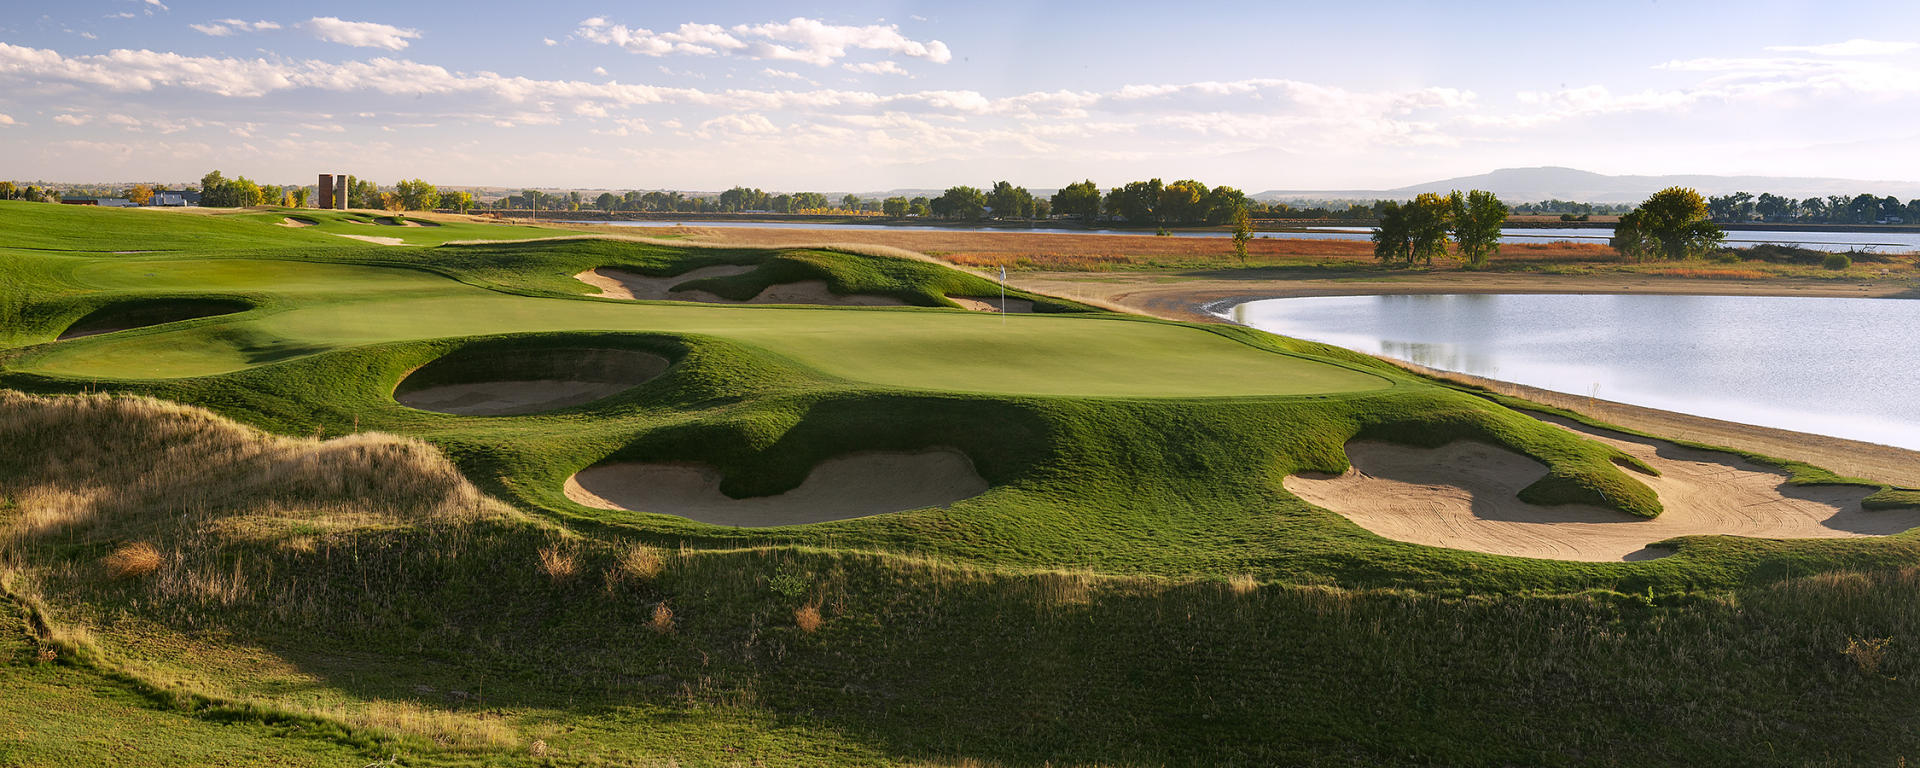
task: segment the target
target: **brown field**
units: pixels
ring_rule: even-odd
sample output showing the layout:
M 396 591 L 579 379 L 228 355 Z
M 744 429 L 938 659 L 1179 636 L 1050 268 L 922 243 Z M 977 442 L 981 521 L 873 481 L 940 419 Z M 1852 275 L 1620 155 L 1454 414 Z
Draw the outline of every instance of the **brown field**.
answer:
M 1230 239 L 1139 235 L 1051 234 L 972 230 L 926 231 L 761 229 L 742 227 L 612 227 L 593 225 L 568 225 L 573 229 L 603 233 L 614 230 L 621 234 L 648 236 L 677 236 L 692 242 L 759 247 L 794 247 L 824 244 L 878 246 L 916 251 L 967 267 L 1036 270 L 1094 271 L 1158 266 L 1188 268 L 1238 266 Z M 1248 266 L 1326 262 L 1373 263 L 1371 244 L 1361 241 L 1266 238 L 1250 242 Z M 1608 246 L 1592 243 L 1555 242 L 1505 245 L 1497 261 L 1573 263 L 1595 261 L 1617 261 L 1617 256 Z

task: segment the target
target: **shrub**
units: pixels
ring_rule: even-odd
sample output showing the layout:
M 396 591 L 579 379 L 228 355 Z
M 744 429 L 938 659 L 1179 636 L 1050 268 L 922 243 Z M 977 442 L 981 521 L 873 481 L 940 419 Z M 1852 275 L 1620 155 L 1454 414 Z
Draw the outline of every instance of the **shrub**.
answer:
M 1841 652 L 1853 661 L 1863 674 L 1873 675 L 1877 674 L 1885 657 L 1886 650 L 1891 641 L 1891 637 L 1863 640 L 1859 638 L 1850 638 L 1847 647 Z
M 1852 267 L 1852 260 L 1848 255 L 1841 253 L 1834 253 L 1826 256 L 1822 262 L 1822 266 L 1826 269 L 1831 270 L 1844 270 Z
M 796 599 L 805 595 L 809 590 L 811 585 L 808 576 L 802 572 L 783 565 L 769 580 L 769 587 L 775 594 L 791 599 Z
M 810 634 L 816 631 L 823 625 L 824 619 L 818 608 L 813 605 L 806 605 L 795 610 L 795 624 L 801 631 Z
M 121 547 L 105 557 L 102 561 L 113 578 L 135 578 L 148 575 L 156 571 L 162 563 L 162 556 L 152 544 L 145 542 L 135 542 Z

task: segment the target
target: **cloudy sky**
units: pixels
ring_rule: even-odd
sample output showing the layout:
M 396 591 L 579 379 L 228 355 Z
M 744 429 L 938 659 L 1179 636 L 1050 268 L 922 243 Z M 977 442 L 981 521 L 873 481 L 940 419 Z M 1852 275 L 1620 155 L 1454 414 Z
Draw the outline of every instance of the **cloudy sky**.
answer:
M 1249 190 L 1388 187 L 1512 166 L 1565 165 L 1607 173 L 1720 173 L 1920 180 L 1920 3 L 1630 1 L 1559 10 L 1542 3 L 1021 2 L 649 3 L 401 3 L 342 0 L 310 4 L 173 0 L 66 0 L 12 7 L 0 24 L 0 178 L 94 181 L 187 180 L 213 168 L 273 183 L 309 182 L 317 171 L 347 171 L 385 182 L 420 176 L 438 184 L 713 190 L 739 184 L 782 190 L 870 190 L 1008 181 L 1051 188 L 1088 176 L 1105 185 L 1152 176 L 1199 179 Z

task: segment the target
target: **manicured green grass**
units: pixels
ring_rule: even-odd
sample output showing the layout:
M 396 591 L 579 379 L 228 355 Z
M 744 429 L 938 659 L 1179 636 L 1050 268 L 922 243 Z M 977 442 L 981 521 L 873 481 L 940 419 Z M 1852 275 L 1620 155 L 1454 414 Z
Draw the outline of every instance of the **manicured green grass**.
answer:
M 944 307 L 993 284 L 934 264 L 847 252 L 722 250 L 583 240 L 428 247 L 366 246 L 326 235 L 325 227 L 424 232 L 337 222 L 291 230 L 243 213 L 147 236 L 181 248 L 164 256 L 97 253 L 124 217 L 169 215 L 0 204 L 0 223 L 20 223 L 46 250 L 0 242 L 0 387 L 57 393 L 104 389 L 191 403 L 282 436 L 354 437 L 328 442 L 278 441 L 201 412 L 111 398 L 0 399 L 0 589 L 49 623 L 0 638 L 0 713 L 37 727 L 0 745 L 0 764 L 119 760 L 83 736 L 107 728 L 152 741 L 155 762 L 202 760 L 232 749 L 286 764 L 401 758 L 402 764 L 1139 765 L 1889 764 L 1920 749 L 1910 727 L 1920 658 L 1898 638 L 1876 668 L 1842 652 L 1855 641 L 1920 634 L 1912 593 L 1920 536 L 1784 542 L 1699 536 L 1670 543 L 1674 555 L 1637 563 L 1572 563 L 1486 555 L 1387 541 L 1284 492 L 1287 474 L 1345 469 L 1344 443 L 1362 437 L 1433 446 L 1466 437 L 1522 450 L 1551 468 L 1523 497 L 1657 514 L 1659 501 L 1615 464 L 1626 457 L 1474 394 L 1439 386 L 1362 355 L 1247 330 L 1113 316 L 1038 296 L 1045 314 L 1001 318 Z M 993 489 L 952 506 L 782 529 L 729 529 L 664 515 L 587 509 L 560 493 L 570 474 L 604 460 L 710 462 L 737 497 L 789 490 L 826 457 L 937 445 L 964 451 Z M 390 395 L 412 370 L 459 350 L 470 361 L 556 347 L 644 350 L 675 362 L 664 375 L 604 400 L 533 416 L 469 418 L 406 409 Z M 571 275 L 601 265 L 664 276 L 725 262 L 756 268 L 710 287 L 749 296 L 769 284 L 822 279 L 834 292 L 891 295 L 915 307 L 872 309 L 719 306 L 600 300 Z M 131 302 L 189 298 L 240 301 L 245 312 L 54 342 L 73 320 Z M 135 540 L 163 553 L 153 573 L 114 577 L 101 558 Z M 360 435 L 372 430 L 420 438 L 439 451 Z M 809 632 L 795 612 L 811 608 L 824 624 Z M 475 497 L 467 479 L 511 508 Z M 655 567 L 629 566 L 638 545 Z

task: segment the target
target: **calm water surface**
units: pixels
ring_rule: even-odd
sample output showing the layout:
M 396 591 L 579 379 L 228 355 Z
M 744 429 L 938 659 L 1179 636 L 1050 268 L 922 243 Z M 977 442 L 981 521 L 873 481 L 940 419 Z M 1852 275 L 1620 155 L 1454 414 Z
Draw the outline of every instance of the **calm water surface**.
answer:
M 1839 252 L 1855 249 L 1897 253 L 1920 250 L 1920 233 L 1907 232 L 1728 231 L 1726 241 L 1728 245 L 1744 247 L 1764 243 L 1801 246 L 1813 249 Z M 752 228 L 935 231 L 966 231 L 966 228 L 934 225 L 848 224 L 796 222 L 723 221 L 578 221 L 574 223 L 640 227 L 739 227 Z M 1506 228 L 1501 231 L 1504 242 L 1548 242 L 1561 241 L 1606 243 L 1612 235 L 1611 228 Z M 1328 240 L 1368 240 L 1372 229 L 1367 227 L 1322 227 L 1302 231 L 1257 233 L 1258 238 Z M 1051 234 L 1154 235 L 1152 230 L 1131 229 L 1119 230 L 1034 227 L 1007 227 L 1003 228 L 983 228 L 978 231 Z M 1171 231 L 1171 237 L 1230 237 L 1230 231 Z
M 1920 451 L 1920 301 L 1836 298 L 1597 295 L 1428 295 L 1273 299 L 1240 304 L 1229 311 L 1232 320 L 1271 332 L 1328 343 L 1432 367 L 1559 391 L 1721 419 L 1879 443 Z

